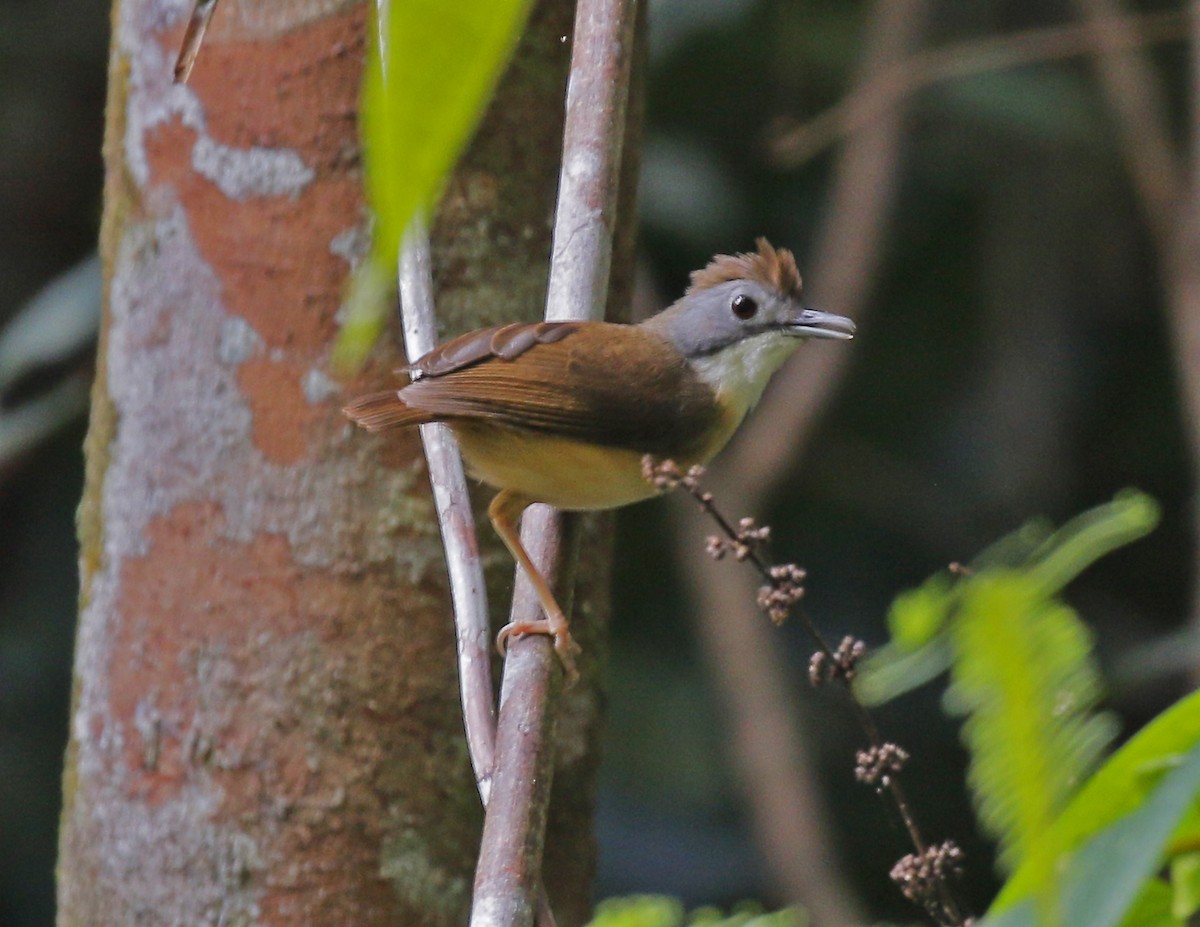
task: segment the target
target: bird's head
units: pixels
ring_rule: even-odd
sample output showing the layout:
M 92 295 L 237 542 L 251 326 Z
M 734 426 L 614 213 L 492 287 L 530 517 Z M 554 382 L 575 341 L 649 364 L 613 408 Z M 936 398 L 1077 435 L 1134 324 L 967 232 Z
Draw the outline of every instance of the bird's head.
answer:
M 757 252 L 717 256 L 703 269 L 693 273 L 687 293 L 671 307 L 641 324 L 673 345 L 697 373 L 739 417 L 756 403 L 773 374 L 798 346 L 810 338 L 847 340 L 854 336 L 855 326 L 849 318 L 804 307 L 800 301 L 801 280 L 791 251 L 773 248 L 764 238 L 757 239 Z

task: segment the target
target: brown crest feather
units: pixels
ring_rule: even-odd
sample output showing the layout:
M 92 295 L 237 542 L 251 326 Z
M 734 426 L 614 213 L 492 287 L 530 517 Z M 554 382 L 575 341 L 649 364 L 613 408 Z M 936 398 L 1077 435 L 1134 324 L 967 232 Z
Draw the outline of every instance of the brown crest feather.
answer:
M 775 289 L 784 296 L 797 297 L 803 284 L 792 252 L 786 249 L 776 249 L 762 236 L 756 240 L 757 252 L 715 256 L 706 267 L 691 274 L 691 283 L 685 295 L 689 295 L 732 280 L 749 279 Z

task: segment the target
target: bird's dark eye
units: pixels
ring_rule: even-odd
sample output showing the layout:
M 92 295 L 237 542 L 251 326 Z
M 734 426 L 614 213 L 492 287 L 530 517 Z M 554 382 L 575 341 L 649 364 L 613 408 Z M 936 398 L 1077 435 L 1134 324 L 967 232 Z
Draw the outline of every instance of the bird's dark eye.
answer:
M 738 294 L 731 300 L 731 310 L 739 319 L 746 320 L 752 318 L 758 310 L 758 304 L 754 299 L 744 294 Z

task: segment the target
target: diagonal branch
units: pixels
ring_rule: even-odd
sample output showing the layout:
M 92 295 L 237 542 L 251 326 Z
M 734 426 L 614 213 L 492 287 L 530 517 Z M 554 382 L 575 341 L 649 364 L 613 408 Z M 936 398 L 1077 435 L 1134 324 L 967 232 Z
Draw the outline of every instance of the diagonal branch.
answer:
M 1097 60 L 1099 80 L 1116 122 L 1118 136 L 1136 193 L 1158 249 L 1175 365 L 1179 373 L 1181 398 L 1188 435 L 1193 480 L 1200 469 L 1200 263 L 1195 259 L 1200 247 L 1200 94 L 1200 3 L 1192 1 L 1183 12 L 1191 41 L 1191 98 L 1189 152 L 1181 153 L 1173 145 L 1161 82 L 1144 56 L 1129 51 Z M 1120 31 L 1123 20 L 1118 0 L 1076 0 L 1076 6 L 1091 28 L 1106 35 Z M 1200 583 L 1192 582 L 1192 622 L 1200 621 Z M 1200 510 L 1192 505 L 1193 545 L 1200 534 Z
M 428 464 L 429 476 L 446 555 L 456 627 L 460 688 L 466 738 L 481 800 L 487 806 L 494 764 L 496 723 L 491 668 L 490 629 L 485 582 L 463 465 L 452 432 L 440 423 L 421 425 L 421 435 Z M 436 328 L 428 235 L 421 219 L 413 221 L 403 243 L 399 261 L 399 285 L 406 353 L 410 363 L 436 347 Z
M 824 226 L 809 261 L 812 271 L 807 275 L 806 290 L 815 304 L 861 320 L 865 313 L 870 287 L 878 266 L 888 217 L 898 181 L 901 125 L 907 108 L 896 104 L 848 136 L 837 160 Z M 722 480 L 736 474 L 736 484 L 746 492 L 738 511 L 755 511 L 786 474 L 793 471 L 796 457 L 815 424 L 817 416 L 852 358 L 852 351 L 824 351 L 816 344 L 777 375 L 763 402 L 710 473 Z M 918 44 L 928 6 L 926 0 L 879 0 L 865 42 L 864 60 L 849 99 L 863 96 L 911 55 L 911 49 Z
M 1172 237 L 1177 205 L 1184 186 L 1183 169 L 1171 138 L 1163 87 L 1147 61 L 1138 51 L 1139 40 L 1144 34 L 1135 18 L 1124 16 L 1117 0 L 1075 0 L 1074 5 L 1083 19 L 1085 33 L 1096 47 L 1108 50 L 1095 59 L 1095 67 L 1105 97 L 1112 111 L 1121 148 L 1144 214 L 1159 248 L 1165 252 Z M 1178 18 L 1182 35 L 1186 23 L 1182 11 L 1173 11 Z
M 694 531 L 680 529 L 677 559 L 683 566 L 697 607 L 705 649 L 728 709 L 743 787 L 774 879 L 789 896 L 803 902 L 822 926 L 860 921 L 849 886 L 827 851 L 832 842 L 808 761 L 787 675 L 762 616 L 754 607 L 754 587 L 745 576 L 730 577 L 700 561 L 687 539 Z M 884 229 L 896 188 L 903 106 L 895 106 L 848 137 L 837 164 L 827 221 L 813 259 L 813 290 L 820 304 L 860 318 L 879 259 Z M 791 468 L 829 394 L 839 380 L 849 352 L 822 351 L 816 345 L 777 376 L 767 397 L 729 450 L 709 469 L 709 486 L 731 511 L 755 512 L 769 491 Z M 919 40 L 928 11 L 928 0 L 877 0 L 867 32 L 863 61 L 851 97 L 862 93 L 909 56 Z
M 1117 16 L 1101 30 L 1078 24 L 1042 28 L 959 43 L 942 48 L 930 50 L 899 61 L 855 89 L 829 109 L 797 125 L 777 126 L 767 142 L 769 156 L 779 168 L 796 168 L 845 137 L 857 131 L 902 104 L 903 99 L 935 83 L 979 74 L 1085 55 L 1107 56 L 1130 51 L 1148 44 L 1184 39 L 1188 31 L 1183 11 L 1167 10 L 1153 13 Z
M 547 319 L 602 319 L 610 266 L 633 39 L 636 0 L 578 0 L 570 78 L 567 95 L 563 156 L 547 301 Z M 548 637 L 537 635 L 514 639 L 508 650 L 500 703 L 495 780 L 485 819 L 471 921 L 472 927 L 529 924 L 532 918 L 544 843 L 544 830 L 553 768 L 554 690 L 558 677 L 555 657 Z M 553 582 L 564 559 L 562 518 L 544 505 L 527 508 L 522 520 L 522 541 L 541 573 Z M 540 615 L 539 605 L 525 577 L 518 571 L 511 616 L 513 622 L 532 621 Z
M 174 68 L 174 82 L 178 84 L 186 84 L 191 74 L 213 14 L 216 8 L 218 0 L 195 0 Z
M 484 577 L 462 459 L 451 431 L 445 426 L 434 422 L 420 428 L 449 575 L 457 642 L 461 698 L 466 739 L 481 802 L 488 804 L 495 759 L 496 716 L 494 707 L 490 651 L 490 625 Z M 429 238 L 423 216 L 415 216 L 402 242 L 398 259 L 398 287 L 406 354 L 410 363 L 436 347 L 437 337 Z M 377 31 L 386 82 L 388 0 L 376 0 Z

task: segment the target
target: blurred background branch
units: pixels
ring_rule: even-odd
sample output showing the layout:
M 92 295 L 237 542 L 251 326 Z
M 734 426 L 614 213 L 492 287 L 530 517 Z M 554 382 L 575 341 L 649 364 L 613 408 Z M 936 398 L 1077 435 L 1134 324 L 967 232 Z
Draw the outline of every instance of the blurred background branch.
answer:
M 788 899 L 806 906 L 819 926 L 857 923 L 863 919 L 837 857 L 804 732 L 817 720 L 798 710 L 794 694 L 798 681 L 781 660 L 775 634 L 755 605 L 756 582 L 744 571 L 732 571 L 699 558 L 698 541 L 708 531 L 694 519 L 680 519 L 675 555 L 689 582 L 689 596 L 733 735 L 730 750 L 771 876 Z M 887 110 L 883 117 L 850 132 L 839 152 L 806 287 L 812 304 L 829 306 L 862 321 L 894 203 L 905 110 L 900 104 Z M 773 489 L 792 471 L 829 396 L 835 391 L 851 354 L 816 349 L 778 375 L 768 395 L 727 452 L 710 470 L 706 485 L 734 517 L 757 514 Z M 878 0 L 867 22 L 851 97 L 913 53 L 921 38 L 929 7 L 925 0 Z
M 824 4 L 786 0 L 651 0 L 651 60 L 639 238 L 644 300 L 659 308 L 708 254 L 747 248 L 759 233 L 796 250 L 813 305 L 858 315 L 861 333 L 848 352 L 805 350 L 751 421 L 762 425 L 719 466 L 723 478 L 775 529 L 776 556 L 809 567 L 809 607 L 834 637 L 846 631 L 877 641 L 890 598 L 952 560 L 962 561 L 1033 514 L 1064 518 L 1135 484 L 1162 502 L 1162 528 L 1077 581 L 1068 598 L 1095 630 L 1112 708 L 1132 727 L 1174 697 L 1199 659 L 1187 629 L 1196 604 L 1195 495 L 1200 327 L 1196 310 L 1196 4 L 1151 0 L 1123 4 L 1021 0 L 944 0 L 919 4 L 887 41 L 908 47 L 880 72 L 876 25 L 889 3 Z M 787 787 L 832 827 L 821 841 L 796 827 L 797 851 L 844 863 L 827 919 L 901 916 L 885 873 L 895 855 L 874 807 L 849 780 L 853 749 L 823 717 L 829 706 L 799 683 L 808 648 L 789 628 L 774 632 L 757 613 L 743 626 L 737 582 L 702 557 L 704 529 L 666 516 L 668 503 L 650 503 L 621 514 L 606 756 L 600 789 L 598 893 L 667 890 L 696 905 L 758 895 L 771 903 L 802 894 L 765 832 L 808 819 L 775 812 L 776 782 L 807 769 Z M 3 415 L 33 419 L 0 488 L 0 782 L 0 924 L 41 927 L 52 920 L 52 875 L 76 591 L 73 519 L 82 480 L 80 416 L 61 424 L 80 395 L 65 379 L 29 380 Z M 76 0 L 0 8 L 0 207 L 9 220 L 0 231 L 0 319 L 8 321 L 40 288 L 93 251 L 97 234 L 107 10 Z M 466 230 L 438 263 L 438 284 L 450 287 L 443 336 L 465 329 L 471 306 L 495 313 L 501 294 L 538 312 L 538 287 L 504 271 L 528 235 L 546 236 L 548 213 L 520 223 L 482 219 L 510 187 L 473 166 L 453 190 Z M 930 694 L 912 693 L 882 720 L 922 761 L 914 770 L 914 801 L 934 811 L 933 829 L 951 833 L 968 814 L 957 731 Z M 689 570 L 733 604 L 716 621 L 692 627 Z M 808 128 L 805 163 L 783 170 L 763 147 L 784 126 Z M 973 899 L 989 897 L 989 843 L 977 836 L 967 844 Z M 228 41 L 232 7 L 221 6 L 207 41 Z M 520 158 L 544 142 L 529 130 L 506 144 Z M 754 737 L 775 766 L 750 768 L 756 749 L 741 742 Z M 732 697 L 765 707 L 739 715 Z
M 1113 121 L 1126 168 L 1156 249 L 1176 368 L 1180 382 L 1193 481 L 1200 470 L 1200 92 L 1200 5 L 1192 1 L 1182 13 L 1191 40 L 1192 86 L 1188 131 L 1181 146 L 1176 144 L 1169 113 L 1168 91 L 1154 66 L 1135 45 L 1095 59 L 1095 70 Z M 1074 5 L 1098 41 L 1109 42 L 1132 31 L 1117 0 L 1075 0 Z M 1195 545 L 1200 535 L 1200 508 L 1194 496 L 1191 502 L 1193 549 L 1193 581 L 1191 617 L 1193 630 L 1200 634 L 1200 565 Z M 1193 661 L 1190 676 L 1200 680 L 1200 661 Z
M 1101 65 L 1102 70 L 1128 71 L 1129 52 L 1144 46 L 1167 41 L 1181 41 L 1187 37 L 1188 23 L 1184 11 L 1168 10 L 1138 15 L 1121 15 L 1116 4 L 1108 1 L 1096 4 L 1083 0 L 1078 5 L 1093 15 L 1095 10 L 1106 7 L 1101 21 L 1043 28 L 960 43 L 915 54 L 899 60 L 862 83 L 826 111 L 796 126 L 783 116 L 770 128 L 767 143 L 769 156 L 779 168 L 794 169 L 895 106 L 901 99 L 939 82 L 964 78 L 990 71 L 1007 70 L 1086 54 L 1109 60 Z M 1130 120 L 1138 120 L 1137 113 L 1129 113 Z

